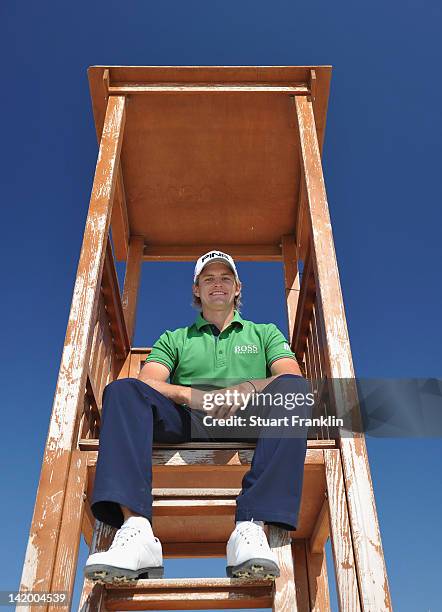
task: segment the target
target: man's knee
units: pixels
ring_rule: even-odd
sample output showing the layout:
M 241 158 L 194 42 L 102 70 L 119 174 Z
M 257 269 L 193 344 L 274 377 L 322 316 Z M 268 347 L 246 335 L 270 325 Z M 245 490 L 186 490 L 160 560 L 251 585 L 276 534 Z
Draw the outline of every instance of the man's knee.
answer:
M 133 387 L 137 383 L 137 379 L 133 378 L 124 378 L 115 380 L 106 385 L 104 389 L 104 393 L 108 394 L 110 393 L 114 394 L 115 393 L 119 393 L 127 391 L 127 389 Z

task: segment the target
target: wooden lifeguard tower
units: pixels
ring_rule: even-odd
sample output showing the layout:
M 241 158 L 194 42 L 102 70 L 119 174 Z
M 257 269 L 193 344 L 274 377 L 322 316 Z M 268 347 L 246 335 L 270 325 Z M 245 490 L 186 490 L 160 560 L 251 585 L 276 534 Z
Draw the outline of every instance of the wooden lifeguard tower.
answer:
M 338 381 L 354 376 L 321 163 L 331 67 L 96 67 L 88 69 L 99 152 L 89 209 L 21 583 L 21 590 L 73 592 L 81 534 L 93 551 L 107 549 L 116 530 L 93 519 L 90 506 L 99 441 L 102 390 L 115 378 L 137 376 L 149 349 L 132 347 L 141 263 L 151 261 L 192 261 L 213 247 L 229 252 L 238 260 L 282 262 L 284 267 L 290 342 L 318 394 L 319 381 L 328 381 L 332 404 L 338 412 L 355 406 L 355 387 Z M 82 610 L 136 610 L 272 608 L 276 611 L 325 611 L 331 609 L 324 546 L 331 537 L 339 608 L 348 612 L 378 612 L 392 609 L 364 438 L 361 434 L 331 437 L 326 430 L 321 437 L 308 441 L 299 529 L 291 534 L 272 526 L 269 540 L 280 558 L 281 576 L 275 582 L 220 578 L 141 580 L 134 586 L 105 587 L 85 581 L 80 606 Z M 155 445 L 154 454 L 154 532 L 162 541 L 165 558 L 224 556 L 226 540 L 234 525 L 235 498 L 254 451 L 252 443 Z M 113 259 L 126 262 L 126 275 L 121 296 Z

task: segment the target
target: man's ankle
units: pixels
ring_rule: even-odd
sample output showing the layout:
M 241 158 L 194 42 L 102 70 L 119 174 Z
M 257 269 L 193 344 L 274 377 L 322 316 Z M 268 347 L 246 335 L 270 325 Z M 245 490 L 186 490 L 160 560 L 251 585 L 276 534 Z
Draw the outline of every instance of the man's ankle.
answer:
M 120 505 L 121 510 L 123 514 L 124 520 L 125 522 L 129 517 L 134 516 L 142 516 L 141 514 L 134 512 L 130 509 L 122 505 Z

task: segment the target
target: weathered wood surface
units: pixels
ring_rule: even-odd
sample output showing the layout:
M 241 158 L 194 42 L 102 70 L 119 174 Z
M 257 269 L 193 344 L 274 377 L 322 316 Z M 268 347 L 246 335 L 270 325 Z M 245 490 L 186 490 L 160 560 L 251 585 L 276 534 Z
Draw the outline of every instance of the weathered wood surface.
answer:
M 145 245 L 143 259 L 145 261 L 188 261 L 193 262 L 204 253 L 213 249 L 213 244 L 202 243 L 194 245 L 173 245 L 169 246 L 155 245 Z M 282 249 L 278 244 L 274 245 L 270 244 L 228 244 L 228 253 L 237 261 L 282 261 Z
M 336 411 L 344 411 L 355 405 L 355 387 L 351 388 L 344 380 L 354 378 L 354 373 L 331 226 L 313 110 L 311 101 L 305 97 L 295 97 L 295 102 L 299 129 L 301 157 L 306 186 L 314 268 L 317 285 L 319 312 L 325 337 L 325 356 L 328 374 L 334 381 L 334 391 Z M 370 473 L 364 437 L 358 434 L 351 436 L 347 433 L 340 440 L 346 488 L 363 610 L 367 612 L 391 610 L 391 601 Z
M 291 543 L 291 537 L 290 532 L 275 526 L 269 525 L 269 535 L 268 539 L 270 547 L 275 553 L 277 557 L 280 570 L 280 576 L 275 580 L 274 597 L 272 610 L 275 612 L 285 612 L 289 610 L 292 612 L 297 612 L 297 605 L 296 592 L 294 578 L 294 570 Z
M 246 449 L 237 451 L 230 449 L 203 449 L 199 451 L 195 449 L 184 449 L 182 450 L 153 448 L 153 464 L 157 467 L 165 466 L 169 467 L 178 466 L 188 466 L 192 469 L 192 466 L 205 466 L 211 470 L 216 466 L 221 469 L 224 465 L 227 469 L 231 469 L 235 466 L 245 466 L 250 465 L 252 460 L 254 451 Z M 322 468 L 324 461 L 322 449 L 307 449 L 305 463 L 307 469 Z M 89 456 L 88 465 L 95 466 L 98 452 L 91 450 L 87 452 Z
M 136 586 L 130 587 L 107 588 L 106 605 L 108 610 L 179 610 L 224 609 L 269 608 L 272 604 L 273 581 L 218 578 L 194 578 L 186 579 L 139 580 Z
M 50 424 L 44 454 L 41 473 L 20 586 L 21 591 L 35 590 L 50 590 L 72 450 L 83 407 L 95 315 L 99 298 L 100 280 L 103 267 L 116 177 L 115 169 L 119 159 L 125 116 L 125 100 L 119 96 L 109 100 L 96 169 L 83 243 L 78 268 Z
M 310 612 L 309 590 L 305 544 L 305 540 L 302 539 L 293 541 L 292 546 L 292 553 L 294 565 L 294 575 L 297 603 L 297 608 L 298 612 Z
M 288 323 L 288 331 L 289 329 L 288 340 L 289 344 L 292 345 L 296 315 L 299 297 L 300 287 L 296 241 L 293 235 L 286 235 L 282 237 L 282 249 L 284 270 L 285 288 Z
M 135 329 L 137 302 L 140 280 L 140 275 L 144 246 L 144 239 L 141 237 L 131 237 L 130 240 L 123 291 L 122 304 L 129 339 L 132 344 Z
M 269 86 L 257 84 L 255 85 L 229 85 L 225 84 L 207 85 L 194 84 L 170 85 L 162 83 L 145 85 L 140 85 L 120 83 L 120 84 L 115 83 L 109 87 L 109 93 L 115 95 L 151 94 L 156 93 L 221 93 L 261 93 L 266 94 L 270 93 L 277 94 L 302 95 L 308 95 L 310 91 L 306 84 L 302 84 L 291 86 Z
M 323 550 L 329 536 L 330 531 L 329 526 L 329 516 L 328 501 L 325 499 L 317 519 L 309 544 L 310 551 L 313 553 L 322 553 Z
M 338 596 L 340 610 L 355 612 L 361 610 L 351 531 L 347 508 L 347 504 L 339 449 L 324 452 L 325 459 L 326 475 L 329 509 L 331 539 L 335 570 Z
M 72 454 L 72 458 L 70 467 L 59 538 L 51 588 L 52 592 L 63 591 L 72 593 L 75 579 L 85 501 L 84 496 L 87 485 L 87 457 L 85 453 L 75 450 Z M 60 606 L 48 606 L 48 612 L 61 612 Z
M 327 572 L 326 557 L 324 549 L 321 553 L 311 553 L 310 548 L 306 543 L 306 555 L 308 576 L 310 600 L 310 606 L 311 612 L 330 612 L 330 601 Z M 347 609 L 350 612 L 356 612 L 356 608 L 341 608 L 342 612 Z
M 255 449 L 257 443 L 242 442 L 233 440 L 230 442 L 196 442 L 174 443 L 162 443 L 154 442 L 153 447 L 156 450 L 192 451 L 195 450 L 231 450 Z M 333 440 L 307 440 L 307 448 L 312 450 L 315 449 L 336 448 L 336 442 Z M 99 450 L 99 439 L 86 439 L 80 441 L 80 448 L 83 450 Z
M 79 611 L 84 612 L 106 612 L 105 599 L 105 589 L 103 585 L 93 583 L 93 581 L 83 578 L 83 587 L 80 599 L 79 607 Z M 108 550 L 115 536 L 116 529 L 97 520 L 96 519 L 94 527 L 94 533 L 90 549 L 90 554 Z
M 124 184 L 123 176 L 120 163 L 118 171 L 114 204 L 112 210 L 111 223 L 113 244 L 115 252 L 115 257 L 117 261 L 123 261 L 127 259 L 130 233 Z

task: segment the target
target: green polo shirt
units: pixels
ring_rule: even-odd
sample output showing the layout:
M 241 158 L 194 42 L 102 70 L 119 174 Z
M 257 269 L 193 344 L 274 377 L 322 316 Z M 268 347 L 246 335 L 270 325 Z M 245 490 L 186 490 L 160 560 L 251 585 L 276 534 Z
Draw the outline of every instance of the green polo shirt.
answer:
M 193 325 L 170 331 L 165 331 L 155 343 L 145 362 L 157 362 L 166 366 L 170 372 L 170 383 L 188 386 L 211 381 L 214 386 L 224 386 L 226 381 L 237 381 L 249 379 L 262 379 L 271 376 L 270 366 L 279 358 L 295 358 L 283 334 L 274 324 L 259 324 L 243 319 L 236 310 L 232 322 L 218 335 L 214 334 L 213 327 L 200 313 Z

